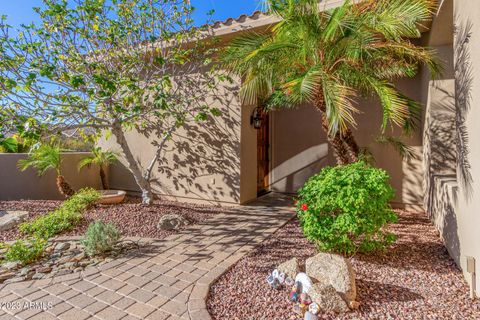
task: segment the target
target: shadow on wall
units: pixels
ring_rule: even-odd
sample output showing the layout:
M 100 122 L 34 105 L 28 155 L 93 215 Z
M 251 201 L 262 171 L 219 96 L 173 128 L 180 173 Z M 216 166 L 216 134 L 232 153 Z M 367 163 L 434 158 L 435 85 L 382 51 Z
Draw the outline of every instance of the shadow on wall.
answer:
M 471 37 L 472 23 L 468 20 L 465 25 L 459 26 L 455 28 L 456 39 L 455 40 L 455 84 L 456 106 L 456 115 L 455 119 L 456 131 L 457 157 L 457 176 L 463 188 L 464 194 L 467 201 L 471 199 L 473 191 L 472 188 L 472 176 L 470 170 L 471 166 L 468 157 L 470 152 L 468 146 L 469 139 L 466 124 L 466 120 L 471 107 L 471 93 L 473 78 L 469 45 Z
M 321 115 L 319 111 L 311 105 L 306 104 L 292 109 L 279 109 L 271 111 L 272 116 L 271 165 L 271 187 L 272 191 L 288 193 L 294 193 L 301 187 L 307 179 L 316 174 L 324 167 L 328 165 L 335 165 L 333 154 L 327 143 L 326 135 L 323 130 L 321 124 Z
M 240 110 L 233 110 L 229 107 L 229 111 L 222 113 L 220 117 L 211 118 L 207 122 L 186 124 L 184 127 L 185 131 L 174 135 L 172 141 L 164 152 L 165 156 L 159 161 L 156 178 L 152 180 L 152 186 L 162 194 L 177 194 L 180 190 L 201 199 L 221 201 L 228 198 L 238 202 L 240 198 L 240 138 L 239 134 L 240 120 Z M 229 96 L 217 97 L 216 105 L 225 106 L 232 106 Z M 171 181 L 172 187 L 162 187 L 162 182 L 159 177 L 165 178 Z M 222 179 L 220 183 L 216 179 Z
M 154 192 L 157 196 L 161 195 L 192 198 L 214 202 L 240 202 L 240 106 L 237 100 L 238 84 L 223 83 L 219 90 L 214 91 L 203 97 L 201 103 L 218 108 L 222 113 L 218 116 L 209 116 L 207 120 L 199 122 L 191 121 L 186 123 L 180 128 L 173 132 L 171 139 L 167 141 L 152 174 L 151 185 Z M 160 123 L 150 127 L 130 133 L 127 137 L 128 142 L 136 151 L 138 161 L 145 168 L 151 160 L 151 155 L 158 146 L 165 131 Z M 111 181 L 112 187 L 124 189 L 131 192 L 140 192 L 132 176 L 123 164 L 118 164 L 112 168 Z
M 431 104 L 426 120 L 424 159 L 427 177 L 425 181 L 426 195 L 425 203 L 428 213 L 441 235 L 452 258 L 459 264 L 460 260 L 460 244 L 458 236 L 458 226 L 456 209 L 459 196 L 463 196 L 468 202 L 472 195 L 472 176 L 470 172 L 469 152 L 468 145 L 469 139 L 465 123 L 470 109 L 471 90 L 472 82 L 471 58 L 469 48 L 472 25 L 470 21 L 465 24 L 455 27 L 455 40 L 453 45 L 454 57 L 454 79 L 446 81 L 436 81 L 430 89 Z

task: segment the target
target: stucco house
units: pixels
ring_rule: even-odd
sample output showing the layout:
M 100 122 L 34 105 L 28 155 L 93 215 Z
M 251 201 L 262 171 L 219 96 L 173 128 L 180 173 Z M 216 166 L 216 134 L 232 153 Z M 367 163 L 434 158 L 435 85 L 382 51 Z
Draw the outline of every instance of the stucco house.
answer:
M 361 113 L 354 133 L 360 146 L 370 149 L 378 166 L 387 170 L 396 193 L 393 205 L 402 208 L 426 210 L 439 230 L 450 253 L 465 272 L 466 278 L 471 279 L 467 268 L 467 255 L 480 259 L 480 234 L 476 229 L 480 222 L 480 189 L 478 185 L 480 174 L 480 148 L 474 139 L 480 136 L 480 130 L 474 119 L 480 119 L 480 111 L 475 106 L 480 100 L 480 63 L 472 58 L 480 52 L 480 25 L 475 24 L 480 13 L 480 3 L 475 0 L 445 0 L 439 2 L 439 8 L 429 29 L 417 40 L 419 44 L 435 48 L 444 64 L 444 73 L 433 82 L 426 71 L 421 71 L 415 79 L 399 80 L 398 85 L 402 92 L 424 104 L 424 112 L 419 130 L 406 141 L 416 155 L 415 159 L 403 159 L 390 147 L 373 142 L 379 132 L 381 120 L 380 105 L 374 100 L 358 100 Z M 215 101 L 215 106 L 223 111 L 223 115 L 204 124 L 187 126 L 175 135 L 172 142 L 177 148 L 167 148 L 165 159 L 155 170 L 153 188 L 156 194 L 179 200 L 224 204 L 244 204 L 267 192 L 293 193 L 311 176 L 327 165 L 335 164 L 320 124 L 320 115 L 311 105 L 262 113 L 259 105 L 242 105 L 238 97 L 240 82 L 238 78 L 236 84 L 224 84 L 222 98 Z M 244 15 L 214 24 L 214 32 L 224 43 L 248 31 L 267 32 L 278 20 L 261 12 L 256 12 L 251 15 Z M 122 165 L 111 168 L 111 187 L 136 192 L 135 182 Z M 148 140 L 139 134 L 132 132 L 127 139 L 141 161 L 148 161 L 154 151 Z M 337 6 L 342 0 L 320 2 L 325 9 Z M 114 142 L 107 141 L 105 145 L 111 148 Z

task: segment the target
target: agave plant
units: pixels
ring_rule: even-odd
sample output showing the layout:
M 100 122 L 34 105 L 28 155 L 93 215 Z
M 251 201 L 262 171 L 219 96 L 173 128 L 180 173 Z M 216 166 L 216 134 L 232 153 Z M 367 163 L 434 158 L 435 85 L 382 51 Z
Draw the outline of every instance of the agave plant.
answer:
M 426 65 L 434 76 L 439 73 L 441 68 L 432 50 L 414 44 L 408 39 L 421 37 L 421 29 L 431 19 L 436 7 L 434 0 L 366 0 L 354 3 L 349 0 L 335 9 L 322 11 L 318 0 L 266 0 L 272 13 L 282 20 L 268 32 L 261 34 L 251 32 L 232 41 L 220 57 L 225 66 L 243 79 L 240 95 L 244 103 L 255 104 L 259 101 L 268 106 L 279 107 L 296 106 L 307 101 L 321 112 L 323 128 L 327 133 L 339 165 L 357 161 L 360 150 L 350 129 L 356 126 L 355 115 L 358 111 L 355 105 L 357 96 L 378 96 L 383 114 L 382 135 L 389 124 L 400 126 L 408 133 L 414 129 L 420 114 L 420 105 L 397 90 L 394 84 L 395 79 L 406 77 L 411 78 L 417 75 L 420 65 Z
M 99 172 L 103 189 L 108 191 L 109 187 L 108 180 L 106 176 L 105 168 L 109 165 L 113 163 L 118 160 L 118 155 L 116 152 L 108 150 L 104 151 L 99 147 L 92 149 L 92 155 L 84 158 L 80 161 L 79 166 L 79 170 L 85 167 L 89 167 L 92 165 L 99 165 Z
M 62 151 L 60 147 L 43 144 L 29 153 L 28 159 L 23 159 L 18 161 L 18 166 L 21 171 L 24 171 L 30 167 L 32 167 L 36 169 L 39 176 L 43 175 L 49 170 L 55 170 L 57 175 L 56 184 L 60 193 L 66 197 L 70 197 L 75 193 L 74 191 L 61 173 L 61 153 Z

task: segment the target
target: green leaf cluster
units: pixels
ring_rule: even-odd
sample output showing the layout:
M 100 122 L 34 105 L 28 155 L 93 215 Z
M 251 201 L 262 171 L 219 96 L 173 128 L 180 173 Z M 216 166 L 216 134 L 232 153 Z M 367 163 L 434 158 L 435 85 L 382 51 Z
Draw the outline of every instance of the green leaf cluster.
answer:
M 82 243 L 84 245 L 86 253 L 90 256 L 101 255 L 111 251 L 118 242 L 120 238 L 120 233 L 112 223 L 106 224 L 101 221 L 97 221 L 90 224 L 88 228 Z
M 22 239 L 16 240 L 13 244 L 7 245 L 2 245 L 7 249 L 4 257 L 6 261 L 15 262 L 20 262 L 25 265 L 33 262 L 39 259 L 42 255 L 45 249 L 47 244 L 46 240 L 41 238 L 33 237 L 34 238 Z
M 47 144 L 42 144 L 36 149 L 32 151 L 26 159 L 22 159 L 18 161 L 18 166 L 21 171 L 24 171 L 30 167 L 37 169 L 38 175 L 41 176 L 45 174 L 48 170 L 53 169 L 60 175 L 62 159 L 61 158 L 61 153 L 62 151 L 60 147 Z
M 86 188 L 81 190 L 80 190 L 67 200 L 57 209 L 30 222 L 22 223 L 19 227 L 20 231 L 26 234 L 37 236 L 37 237 L 47 239 L 64 231 L 72 229 L 82 218 L 82 213 L 90 206 L 99 199 L 100 195 L 97 191 L 91 188 Z
M 385 230 L 386 226 L 397 221 L 397 217 L 388 202 L 394 198 L 394 191 L 389 182 L 389 176 L 384 170 L 371 166 L 362 161 L 348 165 L 325 168 L 318 174 L 310 178 L 299 191 L 297 210 L 303 231 L 306 237 L 317 244 L 320 250 L 351 254 L 358 251 L 363 252 L 381 249 L 395 241 L 395 235 Z

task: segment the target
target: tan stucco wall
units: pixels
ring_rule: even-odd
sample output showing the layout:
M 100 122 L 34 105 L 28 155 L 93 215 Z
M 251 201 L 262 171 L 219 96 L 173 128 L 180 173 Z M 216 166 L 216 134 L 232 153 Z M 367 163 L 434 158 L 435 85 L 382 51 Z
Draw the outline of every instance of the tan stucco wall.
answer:
M 245 152 L 241 152 L 240 143 L 241 139 L 248 139 L 248 135 L 243 136 L 242 119 L 242 112 L 247 112 L 241 106 L 237 96 L 238 86 L 238 81 L 233 83 L 226 82 L 217 87 L 217 94 L 213 97 L 206 97 L 207 102 L 223 111 L 220 117 L 209 117 L 208 121 L 198 122 L 191 121 L 174 132 L 171 140 L 167 142 L 160 160 L 153 170 L 152 189 L 156 195 L 168 196 L 172 198 L 185 201 L 233 204 L 241 201 L 240 197 L 241 175 L 240 163 L 241 155 L 246 156 Z M 160 140 L 149 138 L 138 132 L 134 130 L 127 133 L 127 140 L 133 153 L 137 158 L 142 167 L 147 167 L 155 153 L 156 149 L 151 142 Z M 124 165 L 113 166 L 110 183 L 112 188 L 124 189 L 128 191 L 139 191 L 130 173 L 126 170 Z M 119 147 L 116 143 L 114 137 L 110 137 L 108 141 L 101 141 L 100 146 L 118 151 Z
M 58 191 L 56 185 L 56 175 L 54 171 L 50 171 L 40 178 L 34 169 L 30 168 L 22 173 L 17 167 L 18 160 L 27 158 L 27 154 L 6 154 L 0 153 L 0 200 L 11 200 L 30 199 L 37 200 L 41 199 L 54 200 L 65 199 Z M 75 190 L 85 187 L 92 187 L 100 190 L 101 185 L 99 176 L 98 167 L 94 166 L 90 168 L 86 168 L 79 172 L 77 168 L 78 162 L 90 153 L 66 153 L 62 155 L 62 174 Z
M 480 2 L 476 0 L 445 0 L 443 4 L 442 11 L 434 23 L 429 43 L 436 46 L 444 57 L 451 62 L 446 64 L 446 71 L 441 79 L 429 84 L 425 132 L 425 164 L 426 168 L 425 187 L 425 208 L 438 230 L 450 254 L 463 270 L 466 280 L 470 283 L 471 277 L 466 270 L 466 256 L 473 256 L 476 260 L 476 282 L 477 296 L 479 296 L 480 270 L 480 233 L 478 229 L 480 223 L 480 146 L 476 140 L 480 135 L 480 127 L 478 123 L 480 116 L 480 62 L 477 58 L 480 54 L 480 25 L 477 20 L 480 15 Z M 462 127 L 462 122 L 465 126 L 467 159 L 470 165 L 460 166 L 458 130 Z M 466 96 L 470 96 L 470 108 L 465 114 L 465 121 L 458 121 L 458 117 L 465 105 L 461 99 Z M 469 41 L 463 44 L 461 34 L 471 26 Z M 459 54 L 461 48 L 470 51 L 470 57 L 464 60 Z M 472 179 L 464 183 L 461 175 L 462 170 L 470 174 Z M 451 37 L 453 25 L 458 30 L 452 45 Z M 459 68 L 463 65 L 470 66 L 465 69 Z
M 305 105 L 298 108 L 291 109 L 277 110 L 271 112 L 271 171 L 270 178 L 272 191 L 290 193 L 296 192 L 304 183 L 308 178 L 317 173 L 325 166 L 333 163 L 332 155 L 326 140 L 326 135 L 321 126 L 321 120 L 320 113 L 313 107 L 309 105 Z
M 457 222 L 458 243 L 460 254 L 460 263 L 465 273 L 466 267 L 466 256 L 472 256 L 476 258 L 476 266 L 477 284 L 480 283 L 480 233 L 479 229 L 480 223 L 480 145 L 477 140 L 480 136 L 480 127 L 479 123 L 480 117 L 480 61 L 478 58 L 480 54 L 480 23 L 478 17 L 480 17 L 480 2 L 477 0 L 455 0 L 455 26 L 460 31 L 464 30 L 471 23 L 471 38 L 468 44 L 468 48 L 470 51 L 470 57 L 469 61 L 463 61 L 459 56 L 455 55 L 454 59 L 456 64 L 467 63 L 471 64 L 471 75 L 463 74 L 458 74 L 456 80 L 456 96 L 464 94 L 466 79 L 470 79 L 472 82 L 470 93 L 471 97 L 470 109 L 467 114 L 465 123 L 469 139 L 468 142 L 468 158 L 471 167 L 469 171 L 472 177 L 471 183 L 464 184 L 460 183 L 458 187 L 458 204 L 456 212 Z M 460 104 L 458 99 L 456 108 L 461 108 Z M 480 290 L 477 285 L 477 295 L 480 295 Z M 451 232 L 455 233 L 455 228 L 451 228 Z M 455 46 L 460 45 L 456 42 Z

